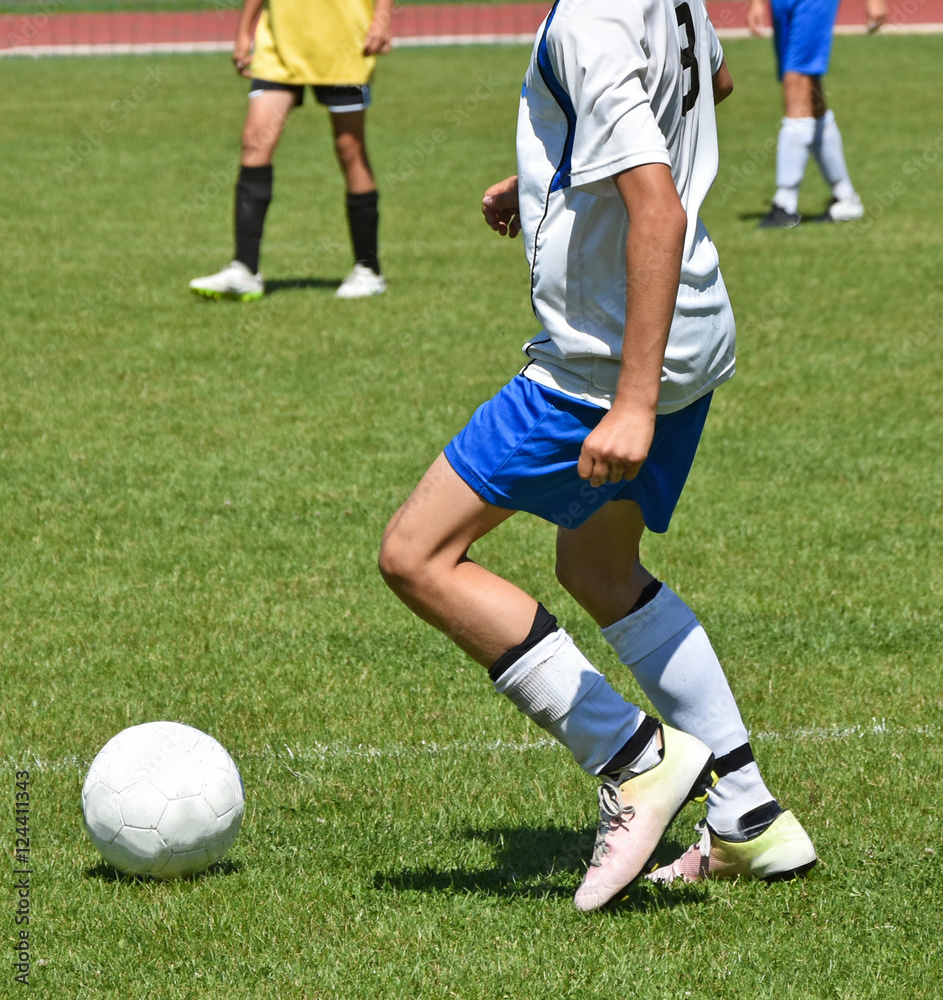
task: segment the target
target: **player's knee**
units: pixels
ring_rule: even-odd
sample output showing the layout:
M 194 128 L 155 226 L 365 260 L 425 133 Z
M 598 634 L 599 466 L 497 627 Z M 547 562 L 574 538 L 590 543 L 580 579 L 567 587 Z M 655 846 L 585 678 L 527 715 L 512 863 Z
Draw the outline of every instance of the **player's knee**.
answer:
M 558 581 L 577 602 L 583 604 L 584 600 L 592 597 L 598 584 L 597 579 L 598 574 L 591 573 L 589 566 L 558 556 L 555 565 L 555 574 Z
M 420 576 L 421 562 L 415 550 L 402 539 L 394 524 L 388 527 L 382 540 L 378 557 L 378 569 L 384 581 L 395 593 L 400 594 L 414 589 Z
M 561 586 L 598 622 L 607 619 L 612 622 L 625 614 L 627 595 L 632 592 L 633 585 L 630 576 L 621 574 L 611 567 L 604 568 L 589 562 L 558 559 L 555 568 L 556 577 Z
M 334 145 L 337 155 L 343 158 L 349 158 L 355 156 L 362 145 L 358 139 L 353 133 L 343 131 L 337 133 L 334 138 Z
M 241 163 L 254 165 L 256 161 L 265 158 L 266 150 L 264 146 L 253 136 L 244 136 L 241 143 Z
M 390 588 L 396 590 L 396 581 L 400 578 L 399 561 L 396 549 L 396 544 L 393 539 L 391 530 L 388 528 L 381 542 L 377 563 L 380 575 Z
M 269 162 L 280 135 L 280 129 L 275 122 L 264 126 L 256 125 L 247 126 L 243 131 L 241 138 L 241 150 L 243 162 L 249 161 Z
M 368 169 L 366 151 L 362 142 L 354 135 L 347 133 L 341 133 L 335 137 L 334 145 L 336 157 L 345 170 L 352 170 L 357 169 L 364 170 Z

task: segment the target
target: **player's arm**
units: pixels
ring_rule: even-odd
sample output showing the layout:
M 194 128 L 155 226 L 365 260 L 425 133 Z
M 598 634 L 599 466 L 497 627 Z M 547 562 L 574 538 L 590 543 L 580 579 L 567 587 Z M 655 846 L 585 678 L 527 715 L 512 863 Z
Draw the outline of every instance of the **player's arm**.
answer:
M 376 0 L 373 17 L 365 38 L 364 47 L 364 55 L 372 55 L 387 54 L 392 48 L 392 36 L 393 0 Z
M 755 35 L 760 36 L 766 34 L 766 0 L 749 0 L 746 17 L 749 30 Z
M 714 104 L 717 105 L 727 98 L 733 92 L 734 86 L 733 81 L 724 59 L 718 71 L 712 75 L 712 84 Z
M 611 409 L 583 442 L 577 473 L 593 485 L 634 478 L 647 456 L 653 437 L 665 351 L 677 296 L 687 219 L 668 165 L 653 162 L 617 174 L 614 181 L 630 221 L 626 249 L 626 318 L 619 378 Z
M 239 19 L 231 59 L 237 71 L 245 77 L 251 77 L 250 66 L 251 62 L 255 28 L 264 0 L 244 0 Z
M 518 178 L 516 174 L 487 188 L 482 199 L 482 212 L 488 225 L 494 231 L 512 238 L 516 237 L 520 231 Z
M 867 28 L 869 33 L 877 31 L 886 23 L 888 12 L 888 8 L 886 0 L 866 0 L 866 6 Z

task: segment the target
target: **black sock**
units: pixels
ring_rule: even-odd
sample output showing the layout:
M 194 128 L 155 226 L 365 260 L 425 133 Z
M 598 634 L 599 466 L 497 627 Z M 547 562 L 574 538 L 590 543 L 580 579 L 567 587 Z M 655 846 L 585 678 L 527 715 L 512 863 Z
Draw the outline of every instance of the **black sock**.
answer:
M 259 271 L 260 247 L 266 213 L 272 197 L 273 179 L 273 165 L 256 167 L 241 166 L 235 192 L 235 238 L 236 246 L 235 259 L 243 263 L 254 274 Z
M 378 257 L 378 191 L 374 191 L 358 194 L 346 193 L 346 208 L 355 262 L 370 268 L 375 274 L 380 274 L 380 267 Z

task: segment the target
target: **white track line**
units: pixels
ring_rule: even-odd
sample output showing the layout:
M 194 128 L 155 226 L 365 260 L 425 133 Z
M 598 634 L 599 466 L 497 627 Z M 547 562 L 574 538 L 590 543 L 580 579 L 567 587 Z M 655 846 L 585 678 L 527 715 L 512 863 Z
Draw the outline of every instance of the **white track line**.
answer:
M 26 45 L 0 49 L 0 57 L 97 56 L 174 54 L 231 52 L 232 41 L 201 42 L 69 44 L 55 45 Z M 447 46 L 514 44 L 533 44 L 534 33 L 516 34 L 407 36 L 394 39 L 394 47 L 401 48 Z M 887 24 L 881 29 L 882 33 L 906 35 L 921 34 L 938 34 L 943 32 L 943 24 Z M 745 28 L 718 29 L 717 36 L 727 39 L 749 37 L 749 31 Z M 857 26 L 838 26 L 834 31 L 839 34 L 859 35 L 864 33 L 864 28 Z

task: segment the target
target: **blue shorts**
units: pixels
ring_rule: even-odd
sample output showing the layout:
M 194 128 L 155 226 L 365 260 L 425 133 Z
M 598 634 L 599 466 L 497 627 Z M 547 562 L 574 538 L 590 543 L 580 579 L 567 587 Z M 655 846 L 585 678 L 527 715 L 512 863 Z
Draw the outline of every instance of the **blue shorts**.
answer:
M 834 28 L 840 0 L 770 0 L 779 78 L 786 72 L 796 72 L 811 76 L 823 76 L 828 68 Z
M 490 400 L 478 408 L 467 424 L 445 448 L 445 456 L 458 475 L 484 500 L 501 508 L 529 512 L 566 529 L 576 528 L 610 499 L 634 500 L 640 507 L 648 530 L 661 533 L 666 532 L 690 470 L 709 409 L 711 393 L 681 410 L 657 417 L 651 450 L 635 479 L 594 487 L 576 473 L 583 440 L 608 411 L 539 384 L 519 375 Z

